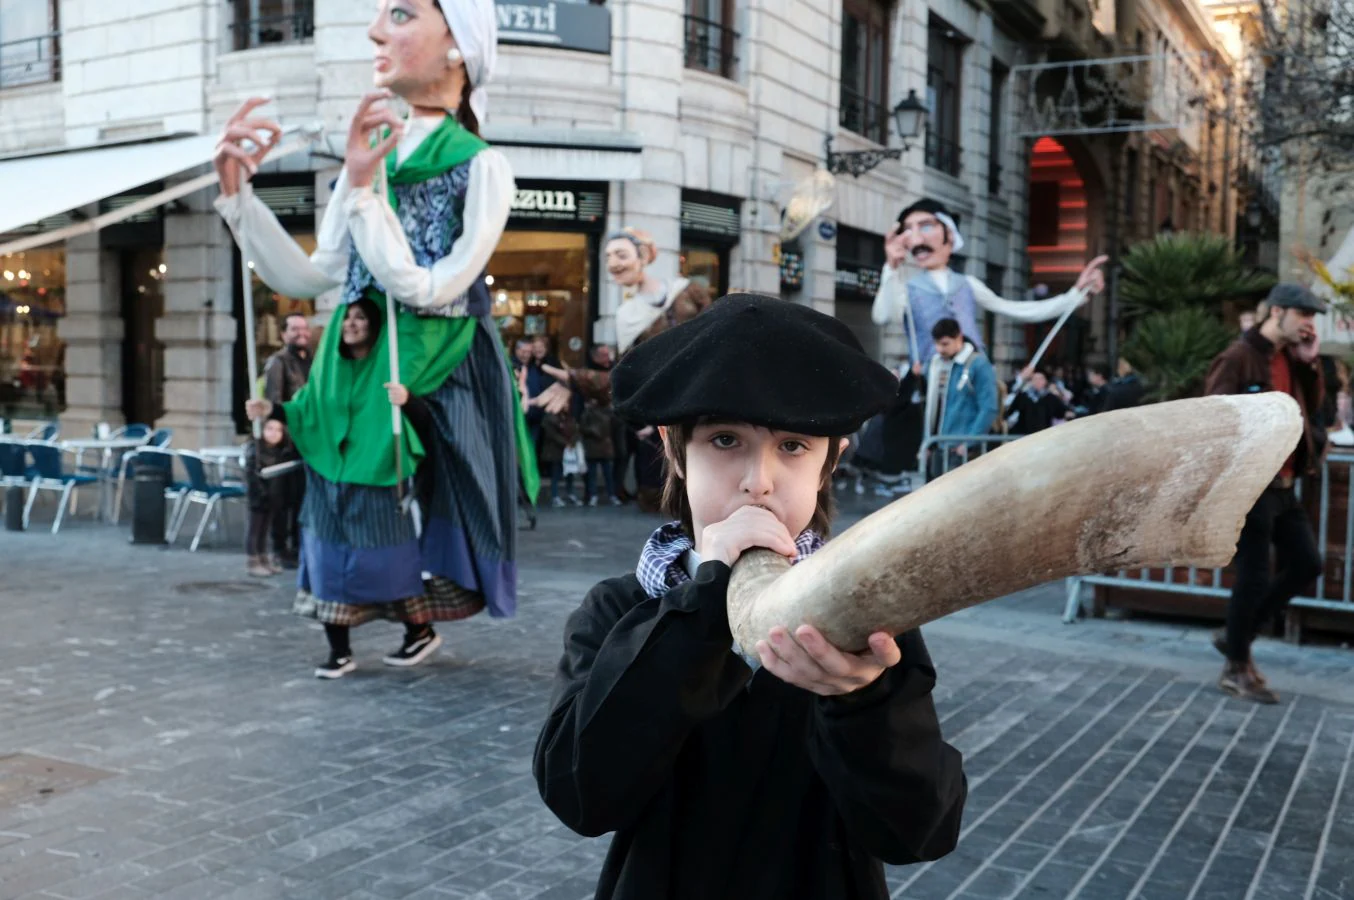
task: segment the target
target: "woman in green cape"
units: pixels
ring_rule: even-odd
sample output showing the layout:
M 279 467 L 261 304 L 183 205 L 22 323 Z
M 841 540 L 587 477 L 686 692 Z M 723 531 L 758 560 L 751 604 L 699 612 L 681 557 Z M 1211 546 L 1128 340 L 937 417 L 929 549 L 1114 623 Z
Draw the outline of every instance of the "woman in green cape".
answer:
M 495 63 L 497 32 L 493 0 L 383 0 L 368 33 L 376 48 L 374 67 L 378 91 L 363 98 L 352 121 L 344 164 L 310 257 L 299 248 L 250 188 L 250 177 L 280 133 L 277 124 L 249 115 L 263 100 L 248 100 L 228 123 L 215 159 L 223 191 L 216 205 L 261 278 L 281 294 L 306 297 L 341 288 L 343 305 L 321 340 L 307 386 L 280 408 L 259 399 L 246 404 L 250 417 L 283 417 L 308 468 L 297 611 L 325 623 L 331 653 L 316 675 L 335 679 L 354 669 L 348 629 L 374 619 L 398 620 L 407 626 L 403 645 L 383 661 L 394 666 L 416 665 L 441 645 L 431 622 L 465 618 L 485 608 L 496 618 L 514 615 L 516 602 L 515 511 L 519 459 L 527 492 L 535 498 L 535 467 L 520 407 L 493 320 L 483 274 L 508 218 L 514 185 L 507 161 L 478 137 L 487 83 Z M 394 301 L 400 382 L 390 382 L 390 335 L 380 335 Z M 401 478 L 419 471 L 418 514 L 402 501 Z M 403 406 L 406 423 L 398 440 L 392 430 L 391 403 Z M 394 93 L 412 110 L 403 120 L 384 103 Z M 383 170 L 388 191 L 375 186 Z

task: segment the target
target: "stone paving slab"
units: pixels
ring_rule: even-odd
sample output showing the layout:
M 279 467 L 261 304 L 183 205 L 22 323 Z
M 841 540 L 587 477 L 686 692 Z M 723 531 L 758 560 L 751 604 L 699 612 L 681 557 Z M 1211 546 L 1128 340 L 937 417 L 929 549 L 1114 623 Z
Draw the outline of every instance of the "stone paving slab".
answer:
M 398 628 L 375 625 L 354 632 L 361 670 L 336 684 L 314 680 L 310 669 L 324 654 L 321 630 L 290 615 L 285 583 L 249 581 L 236 553 L 129 547 L 125 531 L 78 520 L 59 535 L 0 533 L 0 755 L 26 752 L 112 773 L 96 783 L 0 807 L 0 898 L 421 898 L 576 900 L 591 896 L 607 841 L 582 839 L 560 826 L 537 797 L 529 763 L 566 617 L 594 581 L 628 569 L 653 520 L 625 510 L 546 511 L 537 532 L 523 534 L 523 597 L 518 618 L 498 623 L 481 618 L 444 629 L 448 645 L 432 664 L 405 672 L 380 666 L 379 656 L 399 642 Z M 935 864 L 890 870 L 894 896 L 925 898 L 1354 898 L 1354 652 L 1263 641 L 1256 657 L 1286 702 L 1266 709 L 1224 698 L 1213 686 L 1220 663 L 1197 624 L 1102 620 L 1060 625 L 1061 589 L 1039 589 L 952 616 L 926 630 L 940 676 L 936 696 L 947 735 L 965 754 L 971 794 L 959 850 Z

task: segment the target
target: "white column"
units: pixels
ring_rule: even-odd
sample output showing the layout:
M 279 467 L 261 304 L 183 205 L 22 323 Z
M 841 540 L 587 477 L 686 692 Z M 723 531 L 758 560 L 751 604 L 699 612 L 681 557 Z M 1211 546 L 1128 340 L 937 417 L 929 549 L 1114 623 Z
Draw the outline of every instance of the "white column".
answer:
M 116 425 L 122 423 L 122 344 L 124 333 L 116 254 L 99 250 L 99 235 L 95 233 L 69 239 L 66 243 L 67 290 L 66 295 L 67 313 L 59 328 L 59 335 L 67 344 L 65 356 L 67 409 L 60 417 L 63 433 L 68 437 L 86 437 L 100 421 Z M 91 208 L 85 210 L 90 216 L 98 213 Z
M 211 206 L 215 191 L 207 190 L 186 197 L 187 213 L 167 213 L 165 221 L 165 245 L 164 316 L 156 322 L 156 336 L 165 346 L 165 415 L 157 424 L 175 429 L 175 447 L 188 448 L 231 442 L 236 432 L 230 407 L 232 400 L 233 356 L 237 325 L 232 314 L 232 246 L 228 231 Z

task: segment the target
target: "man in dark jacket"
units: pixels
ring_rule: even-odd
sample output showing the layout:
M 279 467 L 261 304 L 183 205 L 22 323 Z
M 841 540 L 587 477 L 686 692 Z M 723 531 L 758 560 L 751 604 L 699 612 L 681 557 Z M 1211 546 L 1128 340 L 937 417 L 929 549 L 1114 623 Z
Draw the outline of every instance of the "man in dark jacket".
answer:
M 1228 607 L 1225 633 L 1214 634 L 1214 646 L 1228 658 L 1218 684 L 1226 694 L 1262 703 L 1278 703 L 1278 698 L 1251 661 L 1251 645 L 1260 628 L 1322 570 L 1322 561 L 1310 522 L 1294 491 L 1294 479 L 1314 472 L 1324 450 L 1325 430 L 1320 418 L 1323 388 L 1314 318 L 1325 307 L 1306 287 L 1282 282 L 1269 293 L 1267 317 L 1216 357 L 1206 378 L 1206 394 L 1239 394 L 1282 391 L 1294 397 L 1303 413 L 1304 435 L 1274 481 L 1247 515 L 1234 559 L 1235 581 Z M 1270 570 L 1270 545 L 1279 550 L 1280 570 L 1273 576 Z
M 264 397 L 276 406 L 291 400 L 307 381 L 312 361 L 310 350 L 311 332 L 306 316 L 292 312 L 284 318 L 283 348 L 269 358 L 264 369 Z M 288 568 L 296 568 L 299 553 L 300 539 L 299 518 L 305 484 L 305 471 L 298 471 L 278 477 L 269 487 L 273 500 L 272 523 L 273 545 L 281 564 Z

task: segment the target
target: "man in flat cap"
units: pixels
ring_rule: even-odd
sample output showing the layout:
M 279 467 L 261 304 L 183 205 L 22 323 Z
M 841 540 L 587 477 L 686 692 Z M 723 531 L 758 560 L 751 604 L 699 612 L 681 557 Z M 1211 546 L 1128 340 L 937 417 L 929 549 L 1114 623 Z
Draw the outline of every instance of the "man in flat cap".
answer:
M 543 800 L 567 826 L 584 835 L 615 833 L 596 894 L 597 900 L 787 900 L 887 900 L 882 862 L 903 864 L 939 858 L 957 843 L 966 790 L 960 753 L 943 740 L 931 695 L 936 675 L 919 631 L 873 634 L 864 653 L 835 648 L 813 627 L 774 628 L 745 656 L 734 648 L 726 606 L 731 568 L 745 550 L 764 547 L 795 562 L 820 548 L 831 520 L 831 474 L 846 437 L 895 398 L 897 379 L 867 355 L 845 324 L 805 306 L 759 295 L 731 295 L 699 316 L 633 347 L 613 371 L 615 411 L 626 418 L 660 426 L 668 459 L 665 509 L 674 520 L 649 537 L 635 572 L 597 584 L 568 622 L 549 716 L 535 748 L 534 771 Z
M 952 215 L 940 201 L 922 198 L 904 209 L 885 240 L 886 263 L 872 309 L 873 322 L 882 326 L 908 315 L 906 325 L 913 371 L 920 375 L 936 350 L 930 333 L 937 322 L 948 317 L 957 320 L 964 335 L 985 353 L 977 318 L 978 307 L 1026 323 L 1054 320 L 1104 288 L 1100 268 L 1108 257 L 1098 256 L 1085 266 L 1071 291 L 1046 300 L 1016 302 L 1002 299 L 978 279 L 953 272 L 948 266 L 952 255 L 962 249 L 965 243 Z M 915 265 L 920 270 L 908 279 L 903 270 L 905 264 Z
M 1247 515 L 1233 563 L 1235 579 L 1227 610 L 1226 629 L 1214 635 L 1213 645 L 1227 658 L 1219 683 L 1220 690 L 1232 696 L 1268 705 L 1279 701 L 1251 660 L 1251 645 L 1258 632 L 1290 599 L 1321 574 L 1322 560 L 1310 520 L 1294 492 L 1295 478 L 1316 472 L 1327 438 L 1319 417 L 1324 388 L 1314 316 L 1325 311 L 1325 305 L 1304 286 L 1281 282 L 1269 292 L 1266 316 L 1218 356 L 1207 373 L 1205 391 L 1209 394 L 1242 394 L 1282 390 L 1298 402 L 1304 418 L 1304 434 L 1276 478 Z M 1271 545 L 1279 550 L 1279 571 L 1272 575 L 1270 565 Z

